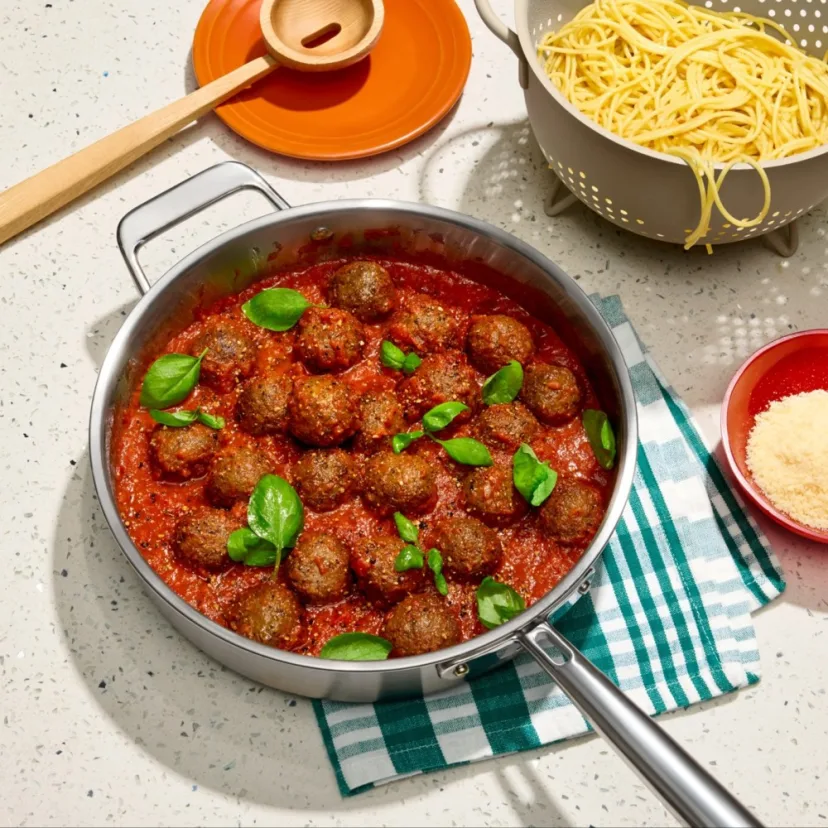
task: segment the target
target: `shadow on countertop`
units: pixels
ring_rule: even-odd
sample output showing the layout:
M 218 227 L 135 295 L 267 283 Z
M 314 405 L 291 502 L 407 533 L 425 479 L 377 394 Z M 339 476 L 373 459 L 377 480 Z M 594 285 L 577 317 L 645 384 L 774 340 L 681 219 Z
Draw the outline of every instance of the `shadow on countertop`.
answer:
M 345 800 L 340 796 L 309 702 L 260 685 L 230 671 L 197 650 L 168 624 L 151 602 L 108 529 L 95 493 L 87 454 L 79 458 L 63 499 L 53 547 L 53 590 L 58 615 L 75 668 L 92 697 L 126 736 L 190 786 L 203 786 L 229 796 L 283 808 L 340 811 L 377 807 L 421 794 L 424 786 L 442 787 L 484 772 L 495 773 L 500 790 L 495 794 L 512 807 L 521 823 L 569 826 L 529 761 L 542 751 L 455 768 L 445 772 L 406 779 Z M 542 749 L 549 753 L 566 749 L 560 745 Z

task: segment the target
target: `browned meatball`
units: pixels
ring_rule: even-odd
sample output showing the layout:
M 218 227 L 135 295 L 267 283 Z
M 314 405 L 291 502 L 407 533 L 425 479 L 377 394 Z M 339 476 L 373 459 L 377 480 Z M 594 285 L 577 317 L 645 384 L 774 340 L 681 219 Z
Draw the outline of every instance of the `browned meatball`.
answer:
M 230 608 L 228 615 L 229 625 L 232 630 L 246 637 L 267 645 L 283 649 L 290 649 L 298 642 L 301 632 L 301 606 L 291 591 L 284 585 L 268 580 L 243 593 Z
M 289 428 L 294 437 L 306 444 L 322 447 L 329 447 L 339 445 L 357 430 L 359 397 L 347 383 L 329 376 L 307 377 L 295 383 L 293 395 L 289 403 Z
M 306 310 L 299 321 L 296 348 L 299 357 L 309 369 L 319 372 L 346 370 L 361 359 L 364 342 L 364 332 L 360 323 L 351 312 L 334 308 L 319 308 L 311 307 Z
M 391 610 L 384 625 L 383 634 L 393 645 L 392 653 L 400 657 L 420 655 L 456 645 L 461 641 L 461 630 L 458 620 L 443 600 L 432 594 L 410 595 Z
M 212 464 L 206 492 L 210 500 L 217 506 L 230 507 L 234 502 L 249 498 L 260 479 L 265 475 L 272 472 L 272 463 L 265 453 L 254 447 L 228 447 L 217 455 Z
M 498 404 L 487 407 L 480 414 L 475 424 L 475 431 L 478 438 L 484 443 L 494 446 L 515 449 L 522 443 L 529 443 L 536 434 L 540 427 L 536 419 L 527 408 L 518 402 L 507 404 Z
M 581 397 L 576 378 L 570 370 L 562 366 L 543 364 L 534 364 L 526 370 L 520 396 L 523 401 L 541 421 L 551 425 L 561 425 L 570 420 L 578 413 Z
M 246 382 L 240 394 L 237 405 L 237 415 L 241 428 L 251 434 L 258 435 L 284 433 L 287 429 L 288 418 L 287 411 L 288 403 L 293 384 L 291 378 L 285 375 L 271 375 L 252 378 Z
M 559 480 L 552 493 L 540 509 L 540 521 L 543 532 L 563 545 L 575 545 L 585 543 L 592 539 L 603 518 L 603 506 L 601 493 L 594 487 L 587 483 L 572 479 L 568 480 Z
M 357 484 L 357 469 L 351 456 L 342 449 L 311 450 L 304 454 L 293 469 L 294 485 L 304 505 L 316 511 L 327 511 L 337 508 L 355 491 Z
M 172 479 L 183 480 L 199 477 L 206 473 L 210 461 L 217 447 L 218 441 L 217 431 L 199 423 L 183 428 L 169 427 L 161 425 L 157 426 L 150 437 L 150 455 L 154 466 L 163 476 Z
M 391 340 L 406 350 L 412 349 L 420 355 L 433 352 L 440 352 L 458 345 L 459 335 L 457 323 L 454 318 L 440 302 L 426 295 L 417 295 L 410 299 L 405 309 L 399 312 L 389 327 L 388 333 Z
M 479 516 L 488 525 L 503 526 L 515 522 L 527 512 L 527 503 L 514 486 L 511 468 L 500 465 L 475 469 L 467 476 L 463 484 L 463 489 L 468 510 Z
M 328 297 L 331 304 L 349 311 L 363 322 L 374 322 L 389 314 L 396 304 L 396 294 L 390 275 L 381 265 L 370 261 L 357 261 L 345 265 L 337 270 L 332 277 L 328 291 Z
M 230 390 L 236 383 L 252 374 L 255 366 L 256 346 L 247 334 L 242 331 L 241 324 L 233 320 L 220 318 L 208 321 L 202 334 L 193 342 L 190 352 L 194 355 L 199 355 L 207 348 L 201 364 L 200 379 L 203 383 L 220 391 Z
M 373 451 L 388 445 L 391 437 L 405 430 L 405 422 L 403 417 L 402 408 L 394 392 L 390 391 L 367 392 L 362 398 L 360 416 L 360 430 L 355 439 L 355 447 L 368 451 Z
M 433 465 L 420 456 L 411 453 L 397 455 L 389 452 L 382 452 L 371 457 L 366 463 L 363 495 L 368 504 L 380 513 L 399 511 L 407 514 L 424 512 L 433 507 L 436 496 L 436 471 Z
M 399 390 L 405 416 L 408 420 L 413 421 L 420 418 L 426 411 L 439 404 L 450 400 L 462 402 L 470 408 L 470 412 L 464 412 L 453 421 L 459 424 L 469 419 L 477 407 L 480 394 L 480 390 L 475 373 L 468 364 L 464 355 L 457 351 L 427 356 L 413 374 L 401 383 Z
M 435 544 L 442 554 L 446 570 L 468 578 L 478 578 L 490 574 L 499 565 L 503 552 L 497 533 L 475 518 L 455 517 L 444 520 L 439 524 L 435 539 Z
M 310 602 L 334 601 L 343 597 L 350 588 L 349 551 L 336 537 L 330 534 L 318 532 L 310 532 L 302 535 L 297 545 L 289 554 L 286 567 L 287 575 L 296 591 Z
M 173 546 L 179 558 L 188 563 L 215 570 L 220 569 L 231 562 L 227 552 L 227 542 L 230 534 L 241 527 L 241 522 L 223 510 L 205 508 L 194 512 L 188 513 L 181 517 L 176 524 L 172 540 Z
M 394 564 L 399 553 L 406 544 L 399 537 L 386 536 L 376 536 L 365 539 L 354 547 L 350 563 L 352 569 L 357 576 L 359 587 L 372 601 L 389 604 L 394 603 L 423 587 L 425 583 L 424 569 L 411 569 L 401 572 L 397 571 Z
M 477 316 L 468 330 L 466 343 L 470 360 L 474 366 L 485 373 L 491 374 L 513 360 L 524 365 L 533 352 L 534 348 L 532 336 L 527 327 L 511 317 L 503 315 Z

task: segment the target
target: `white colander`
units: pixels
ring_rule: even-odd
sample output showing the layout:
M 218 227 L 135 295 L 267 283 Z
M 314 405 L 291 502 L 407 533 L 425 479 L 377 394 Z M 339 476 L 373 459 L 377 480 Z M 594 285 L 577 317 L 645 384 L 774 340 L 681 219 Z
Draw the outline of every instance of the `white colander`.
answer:
M 681 244 L 698 223 L 701 208 L 698 187 L 690 168 L 681 160 L 638 146 L 602 128 L 577 110 L 549 80 L 537 55 L 537 46 L 546 32 L 558 29 L 587 4 L 590 0 L 515 0 L 516 33 L 508 28 L 494 12 L 488 0 L 475 0 L 477 9 L 489 29 L 515 52 L 520 62 L 519 80 L 524 91 L 530 123 L 549 165 L 568 190 L 556 185 L 549 208 L 550 215 L 557 214 L 577 198 L 615 225 L 650 238 Z M 792 255 L 797 246 L 796 219 L 828 197 L 828 145 L 802 154 L 763 164 L 771 185 L 771 207 L 762 224 L 744 229 L 731 225 L 714 206 L 708 231 L 699 244 L 725 244 L 761 235 L 780 255 Z M 828 48 L 828 0 L 700 0 L 705 7 L 720 11 L 740 11 L 773 19 L 784 26 L 807 52 L 821 57 Z M 738 165 L 730 172 L 720 190 L 723 203 L 732 215 L 750 217 L 759 214 L 765 194 L 757 172 L 748 165 Z

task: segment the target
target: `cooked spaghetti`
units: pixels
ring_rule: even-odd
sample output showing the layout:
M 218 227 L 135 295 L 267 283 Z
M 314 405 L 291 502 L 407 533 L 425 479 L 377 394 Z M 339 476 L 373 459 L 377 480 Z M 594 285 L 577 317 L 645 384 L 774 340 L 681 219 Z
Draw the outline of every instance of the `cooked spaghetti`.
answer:
M 729 223 L 744 229 L 762 223 L 770 207 L 770 184 L 760 162 L 804 152 L 828 142 L 828 64 L 795 48 L 793 38 L 774 21 L 742 13 L 719 13 L 676 0 L 594 0 L 558 31 L 546 33 L 538 50 L 550 80 L 583 113 L 608 130 L 643 147 L 676 156 L 687 163 L 697 179 L 702 209 L 697 227 L 685 238 L 687 249 L 706 235 L 714 204 Z M 754 166 L 762 181 L 765 201 L 758 215 L 751 219 L 732 216 L 722 203 L 718 191 L 731 166 L 744 162 Z M 717 175 L 715 164 L 724 165 Z

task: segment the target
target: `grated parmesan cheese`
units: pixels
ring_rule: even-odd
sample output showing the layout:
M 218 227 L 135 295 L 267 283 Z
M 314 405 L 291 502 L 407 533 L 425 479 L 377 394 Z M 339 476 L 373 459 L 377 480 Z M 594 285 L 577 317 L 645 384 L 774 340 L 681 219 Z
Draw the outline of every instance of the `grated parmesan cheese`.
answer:
M 758 415 L 747 440 L 747 463 L 755 481 L 773 505 L 799 522 L 814 528 L 828 530 L 828 391 L 818 390 L 787 397 L 773 402 L 766 411 Z

